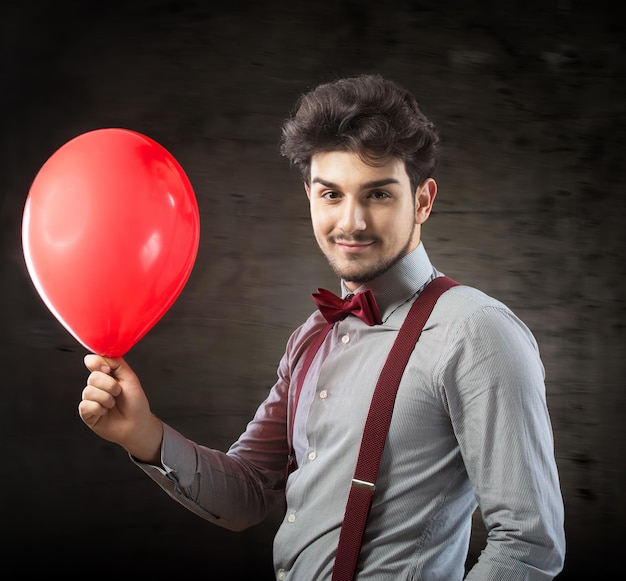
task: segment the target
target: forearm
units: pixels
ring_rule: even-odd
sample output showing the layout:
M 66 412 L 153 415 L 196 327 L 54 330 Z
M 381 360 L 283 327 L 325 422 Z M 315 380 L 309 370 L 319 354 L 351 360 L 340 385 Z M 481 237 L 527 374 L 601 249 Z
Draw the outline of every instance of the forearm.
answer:
M 563 547 L 558 542 L 560 538 L 558 531 L 548 534 L 535 534 L 527 533 L 523 535 L 518 531 L 506 531 L 503 526 L 490 531 L 485 549 L 481 553 L 477 562 L 467 574 L 466 581 L 483 581 L 487 579 L 518 579 L 526 581 L 549 581 L 555 578 L 560 572 L 563 566 Z
M 488 540 L 486 548 L 482 552 L 477 562 L 465 578 L 466 581 L 483 581 L 487 579 L 499 579 L 533 581 L 551 581 L 562 570 L 562 548 L 556 546 L 547 539 L 545 544 L 535 544 L 517 539 L 511 539 L 503 535 L 496 539 Z
M 260 522 L 284 497 L 284 471 L 286 459 L 285 454 L 280 470 L 263 469 L 259 467 L 253 469 L 242 459 L 234 455 L 200 446 L 190 441 L 169 426 L 163 424 L 163 443 L 158 461 L 149 464 L 136 462 L 142 470 L 175 500 L 197 515 L 226 529 L 237 531 L 243 530 Z
M 135 459 L 139 462 L 154 465 L 160 465 L 161 461 L 161 449 L 163 437 L 163 425 L 160 419 L 152 414 L 148 421 L 133 433 L 132 437 L 124 446 L 125 450 Z

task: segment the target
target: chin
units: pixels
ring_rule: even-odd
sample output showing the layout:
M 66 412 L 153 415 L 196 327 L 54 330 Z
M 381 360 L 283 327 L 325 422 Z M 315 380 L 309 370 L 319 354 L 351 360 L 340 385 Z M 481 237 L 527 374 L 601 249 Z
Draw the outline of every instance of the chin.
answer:
M 377 274 L 372 275 L 370 271 L 363 271 L 355 272 L 351 270 L 347 270 L 339 271 L 335 270 L 336 273 L 340 278 L 349 283 L 352 283 L 360 285 L 370 281 L 374 278 L 376 278 Z

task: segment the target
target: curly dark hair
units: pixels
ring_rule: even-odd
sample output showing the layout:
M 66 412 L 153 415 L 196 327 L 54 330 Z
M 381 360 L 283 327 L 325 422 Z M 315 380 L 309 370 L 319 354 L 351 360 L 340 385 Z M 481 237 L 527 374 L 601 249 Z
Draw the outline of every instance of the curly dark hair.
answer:
M 366 162 L 372 165 L 397 157 L 403 161 L 414 192 L 423 181 L 432 176 L 437 163 L 439 150 L 439 136 L 435 125 L 422 113 L 414 96 L 396 83 L 377 74 L 370 74 L 345 78 L 322 84 L 300 97 L 292 116 L 285 121 L 282 129 L 281 152 L 301 173 L 305 182 L 309 184 L 311 158 L 316 153 L 334 151 L 347 151 L 356 153 Z

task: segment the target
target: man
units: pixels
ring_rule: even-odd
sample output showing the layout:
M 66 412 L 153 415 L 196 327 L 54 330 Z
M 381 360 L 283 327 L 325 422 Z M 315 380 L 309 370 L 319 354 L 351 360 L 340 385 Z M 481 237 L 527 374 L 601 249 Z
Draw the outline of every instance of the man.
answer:
M 286 501 L 285 516 L 273 542 L 276 578 L 300 581 L 330 579 L 366 416 L 378 375 L 409 309 L 427 283 L 442 275 L 430 262 L 421 239 L 421 226 L 429 217 L 438 190 L 433 177 L 439 142 L 435 126 L 422 114 L 413 96 L 396 84 L 375 74 L 324 83 L 300 98 L 296 112 L 283 126 L 282 153 L 302 171 L 316 240 L 341 282 L 342 295 L 373 292 L 378 310 L 377 324 L 368 324 L 353 314 L 335 322 L 304 376 L 303 362 L 314 338 L 327 323 L 318 309 L 292 334 L 278 368 L 278 379 L 245 431 L 226 453 L 194 444 L 153 415 L 139 380 L 123 359 L 107 360 L 92 354 L 84 358 L 90 373 L 79 409 L 80 417 L 97 434 L 124 447 L 135 462 L 177 501 L 205 519 L 235 531 L 258 523 L 279 503 Z M 563 507 L 553 449 L 553 436 L 545 398 L 544 373 L 536 342 L 528 328 L 503 304 L 473 288 L 458 285 L 441 295 L 409 360 L 400 382 L 356 571 L 357 580 L 408 580 L 451 581 L 463 579 L 473 511 L 479 506 L 488 532 L 488 542 L 467 580 L 550 580 L 559 573 L 564 561 Z M 293 442 L 296 467 L 287 474 L 284 466 Z M 292 426 L 297 383 L 303 379 Z

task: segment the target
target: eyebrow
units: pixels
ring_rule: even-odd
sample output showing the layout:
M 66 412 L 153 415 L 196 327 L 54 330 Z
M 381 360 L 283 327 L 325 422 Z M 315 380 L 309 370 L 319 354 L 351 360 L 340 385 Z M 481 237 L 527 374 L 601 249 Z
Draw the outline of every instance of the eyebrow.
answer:
M 360 185 L 362 189 L 383 187 L 384 186 L 392 184 L 400 184 L 399 180 L 392 178 L 382 178 L 384 179 L 370 181 L 364 183 Z M 315 177 L 317 178 L 312 179 L 312 183 L 318 183 L 326 187 L 331 188 L 340 188 L 337 184 L 323 179 L 323 178 Z

